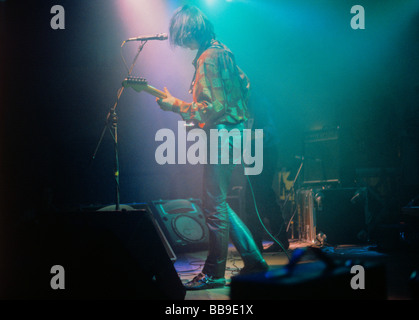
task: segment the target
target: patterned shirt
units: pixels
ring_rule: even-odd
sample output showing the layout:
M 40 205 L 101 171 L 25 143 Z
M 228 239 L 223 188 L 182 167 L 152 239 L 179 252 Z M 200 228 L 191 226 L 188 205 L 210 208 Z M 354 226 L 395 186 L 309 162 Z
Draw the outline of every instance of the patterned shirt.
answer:
M 199 122 L 201 127 L 205 124 L 205 128 L 211 128 L 219 124 L 238 124 L 247 120 L 248 116 L 247 103 L 249 98 L 250 88 L 250 83 L 248 78 L 242 70 L 236 65 L 233 53 L 224 45 L 216 40 L 212 40 L 210 46 L 199 51 L 193 62 L 196 71 L 191 86 L 191 92 L 193 96 L 193 102 L 189 103 L 181 101 L 174 106 L 173 111 L 180 113 L 184 120 L 193 120 Z

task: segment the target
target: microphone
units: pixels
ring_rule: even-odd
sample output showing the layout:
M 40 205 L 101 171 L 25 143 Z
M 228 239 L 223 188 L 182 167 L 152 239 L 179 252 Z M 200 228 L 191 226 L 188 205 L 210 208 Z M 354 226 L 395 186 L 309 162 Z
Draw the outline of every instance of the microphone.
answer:
M 127 39 L 125 42 L 132 41 L 140 41 L 157 40 L 166 40 L 168 39 L 168 35 L 165 33 L 159 33 L 161 34 L 149 35 L 141 36 Z

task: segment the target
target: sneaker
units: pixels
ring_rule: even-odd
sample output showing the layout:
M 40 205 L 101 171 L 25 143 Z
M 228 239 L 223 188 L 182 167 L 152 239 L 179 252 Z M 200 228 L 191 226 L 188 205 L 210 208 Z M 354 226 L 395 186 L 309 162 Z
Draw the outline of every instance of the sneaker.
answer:
M 190 281 L 185 284 L 184 287 L 188 290 L 203 290 L 224 287 L 226 282 L 224 278 L 214 278 L 213 276 L 209 276 L 203 273 L 201 273 L 196 276 Z

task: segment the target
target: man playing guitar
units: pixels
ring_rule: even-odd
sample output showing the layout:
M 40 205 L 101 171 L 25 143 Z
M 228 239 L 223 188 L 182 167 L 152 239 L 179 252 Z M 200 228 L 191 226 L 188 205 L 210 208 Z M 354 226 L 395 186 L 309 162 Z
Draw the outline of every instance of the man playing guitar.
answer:
M 210 129 L 226 130 L 238 129 L 239 134 L 243 135 L 244 123 L 248 117 L 247 103 L 249 97 L 250 83 L 243 71 L 236 65 L 233 53 L 224 45 L 215 38 L 213 25 L 199 9 L 193 6 L 186 5 L 176 10 L 170 22 L 170 41 L 173 45 L 198 51 L 193 63 L 195 67 L 195 73 L 191 84 L 192 102 L 186 102 L 172 96 L 168 90 L 164 88 L 166 97 L 161 97 L 156 99 L 161 109 L 178 113 L 186 121 L 192 120 L 201 124 L 200 127 L 209 132 Z M 210 235 L 208 256 L 201 272 L 192 280 L 184 285 L 187 289 L 194 290 L 223 287 L 225 283 L 225 272 L 229 242 L 230 238 L 244 261 L 244 267 L 240 273 L 266 271 L 268 267 L 252 237 L 248 229 L 227 203 L 227 194 L 231 177 L 235 164 L 234 159 L 227 164 L 223 164 L 219 160 L 215 165 L 208 162 L 204 166 L 204 178 L 203 207 Z M 230 137 L 229 144 L 230 152 L 237 140 Z M 218 156 L 222 155 L 219 149 Z

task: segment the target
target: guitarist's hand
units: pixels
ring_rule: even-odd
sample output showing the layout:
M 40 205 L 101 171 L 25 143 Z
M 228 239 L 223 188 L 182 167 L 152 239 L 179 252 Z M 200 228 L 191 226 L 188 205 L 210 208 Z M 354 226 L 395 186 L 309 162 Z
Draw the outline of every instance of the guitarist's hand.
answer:
M 165 95 L 166 93 L 166 98 L 163 99 L 157 98 L 156 101 L 162 110 L 167 111 L 173 111 L 173 107 L 178 103 L 176 103 L 178 99 L 172 96 L 166 87 L 164 87 Z

